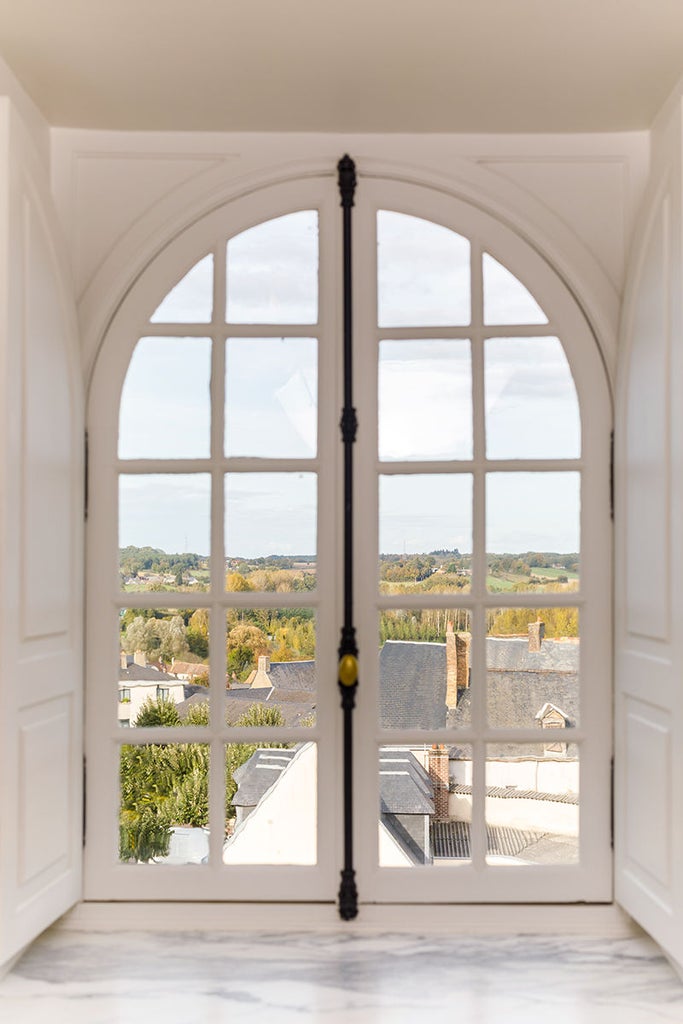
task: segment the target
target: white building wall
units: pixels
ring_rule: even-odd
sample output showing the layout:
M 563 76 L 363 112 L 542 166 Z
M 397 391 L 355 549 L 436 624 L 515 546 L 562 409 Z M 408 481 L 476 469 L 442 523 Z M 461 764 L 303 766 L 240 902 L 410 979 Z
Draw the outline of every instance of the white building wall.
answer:
M 317 751 L 315 743 L 306 743 L 294 756 L 273 787 L 266 792 L 249 816 L 237 827 L 232 837 L 224 844 L 223 859 L 224 864 L 250 864 L 311 865 L 317 862 Z

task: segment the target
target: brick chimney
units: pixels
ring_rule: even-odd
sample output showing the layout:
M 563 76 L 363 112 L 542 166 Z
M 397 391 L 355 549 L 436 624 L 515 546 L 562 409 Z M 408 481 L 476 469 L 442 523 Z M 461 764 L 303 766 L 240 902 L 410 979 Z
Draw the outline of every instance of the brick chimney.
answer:
M 448 752 L 445 746 L 440 744 L 433 744 L 428 754 L 428 772 L 433 786 L 435 811 L 434 817 L 436 821 L 447 821 L 449 814 L 449 759 Z
M 128 667 L 128 656 L 125 651 L 120 651 L 120 668 L 126 670 Z
M 545 633 L 545 625 L 539 618 L 537 621 L 528 625 L 528 648 L 529 652 L 540 652 Z
M 140 650 L 135 650 L 133 658 L 134 664 L 141 667 L 147 667 L 147 658 L 146 653 Z
M 458 684 L 457 641 L 450 620 L 447 624 L 446 637 L 446 681 L 447 685 L 446 694 L 446 704 L 449 709 L 457 707 Z
M 457 663 L 457 671 L 458 685 L 460 689 L 465 689 L 469 687 L 470 683 L 470 648 L 471 634 L 467 633 L 460 633 L 455 636 Z

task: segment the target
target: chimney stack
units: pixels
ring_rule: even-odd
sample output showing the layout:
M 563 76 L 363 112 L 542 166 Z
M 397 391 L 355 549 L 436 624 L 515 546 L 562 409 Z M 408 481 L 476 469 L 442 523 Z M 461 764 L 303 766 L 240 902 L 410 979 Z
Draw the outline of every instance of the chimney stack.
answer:
M 535 653 L 540 652 L 545 633 L 545 625 L 539 618 L 537 621 L 528 625 L 528 650 Z
M 257 669 L 251 684 L 251 688 L 260 689 L 273 686 L 268 674 L 270 669 L 270 658 L 267 656 L 259 656 L 257 662 Z
M 125 651 L 120 651 L 120 668 L 126 670 L 128 667 L 128 656 Z
M 455 636 L 457 663 L 457 671 L 458 685 L 460 689 L 464 689 L 469 688 L 470 682 L 470 648 L 471 634 L 467 633 L 460 633 Z
M 433 744 L 428 755 L 428 773 L 433 786 L 435 812 L 434 819 L 438 822 L 448 821 L 449 813 L 449 759 L 448 752 L 445 746 L 441 744 Z
M 147 658 L 146 653 L 140 650 L 135 650 L 133 658 L 134 664 L 143 667 L 147 667 Z
M 458 683 L 457 642 L 453 629 L 453 625 L 450 621 L 447 623 L 446 638 L 446 669 L 447 675 L 446 682 L 447 686 L 446 693 L 446 704 L 449 709 L 457 707 Z

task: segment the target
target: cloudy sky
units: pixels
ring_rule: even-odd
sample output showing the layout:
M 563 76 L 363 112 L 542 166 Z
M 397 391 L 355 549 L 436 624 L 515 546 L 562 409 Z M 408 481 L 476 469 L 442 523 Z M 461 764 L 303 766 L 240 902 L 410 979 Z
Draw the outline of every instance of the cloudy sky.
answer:
M 492 257 L 483 256 L 484 323 L 502 327 L 500 336 L 484 341 L 486 453 L 490 459 L 574 458 L 580 455 L 580 428 L 574 384 L 561 343 L 554 337 L 515 338 L 514 324 L 547 324 L 545 314 L 523 285 Z M 378 355 L 378 413 L 379 455 L 381 460 L 468 460 L 473 454 L 472 352 L 469 339 L 382 340 Z M 228 338 L 226 342 L 225 455 L 308 459 L 316 455 L 318 340 L 302 331 L 298 338 Z M 119 439 L 120 458 L 207 458 L 210 453 L 210 337 L 141 337 L 134 352 L 122 393 Z M 383 210 L 378 216 L 378 319 L 381 326 L 449 326 L 468 325 L 470 318 L 470 248 L 467 240 L 442 226 Z M 313 324 L 317 321 L 317 214 L 308 210 L 265 223 L 232 239 L 228 246 L 227 313 L 232 323 Z M 316 482 L 313 473 L 230 474 L 225 484 L 227 553 L 246 555 L 314 553 Z M 490 475 L 487 486 L 487 550 L 578 550 L 579 489 L 577 473 L 499 473 Z M 453 547 L 472 550 L 472 479 L 470 473 L 383 476 L 380 481 L 380 548 L 386 552 L 414 552 Z M 209 551 L 210 475 L 165 475 L 120 478 L 120 543 L 160 547 L 168 551 Z M 154 311 L 151 322 L 210 324 L 213 304 L 213 257 L 200 260 Z M 322 413 L 338 418 L 336 409 Z

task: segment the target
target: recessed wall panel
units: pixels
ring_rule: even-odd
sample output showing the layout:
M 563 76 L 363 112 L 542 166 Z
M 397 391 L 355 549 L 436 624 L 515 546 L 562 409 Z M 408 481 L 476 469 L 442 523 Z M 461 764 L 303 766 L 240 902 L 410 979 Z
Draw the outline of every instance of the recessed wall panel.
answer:
M 72 560 L 71 537 L 72 467 L 71 402 L 62 309 L 52 264 L 52 255 L 44 227 L 32 205 L 25 199 L 24 214 L 25 275 L 23 358 L 23 403 L 21 461 L 23 476 L 20 496 L 15 495 L 21 502 L 21 598 L 22 630 L 24 639 L 66 632 L 69 628 Z
M 626 561 L 626 612 L 628 632 L 658 640 L 667 640 L 670 632 L 670 535 L 669 372 L 670 350 L 669 303 L 669 203 L 665 196 L 654 217 L 637 287 L 633 318 L 626 419 L 627 424 L 626 485 L 628 550 L 624 554 Z
M 71 736 L 69 699 L 60 699 L 26 712 L 19 734 L 18 784 L 20 800 L 18 873 L 20 884 L 25 884 L 67 856 L 69 851 L 70 803 L 70 752 Z
M 671 725 L 668 713 L 632 699 L 627 701 L 625 767 L 627 800 L 625 810 L 626 860 L 667 889 L 670 884 L 671 856 Z

